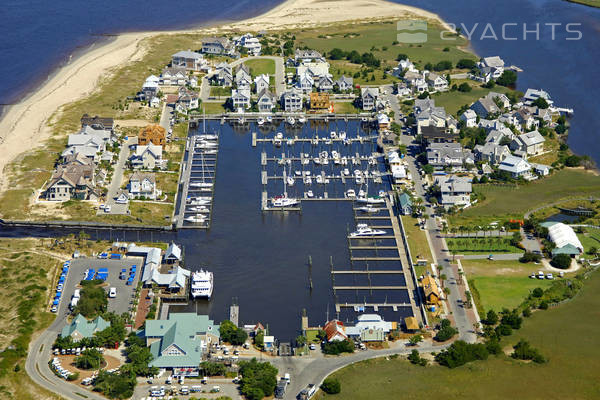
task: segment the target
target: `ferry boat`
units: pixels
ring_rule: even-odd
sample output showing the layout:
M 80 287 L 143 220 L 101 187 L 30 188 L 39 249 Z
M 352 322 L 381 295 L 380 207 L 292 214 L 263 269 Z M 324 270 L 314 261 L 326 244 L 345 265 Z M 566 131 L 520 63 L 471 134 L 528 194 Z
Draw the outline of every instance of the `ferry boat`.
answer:
M 353 237 L 373 236 L 382 235 L 386 234 L 387 232 L 383 230 L 377 230 L 373 229 L 366 224 L 359 224 L 357 225 L 357 229 L 356 231 L 351 233 L 350 236 Z
M 213 273 L 202 269 L 199 271 L 192 272 L 191 277 L 191 294 L 194 299 L 199 298 L 206 298 L 210 300 L 213 290 Z

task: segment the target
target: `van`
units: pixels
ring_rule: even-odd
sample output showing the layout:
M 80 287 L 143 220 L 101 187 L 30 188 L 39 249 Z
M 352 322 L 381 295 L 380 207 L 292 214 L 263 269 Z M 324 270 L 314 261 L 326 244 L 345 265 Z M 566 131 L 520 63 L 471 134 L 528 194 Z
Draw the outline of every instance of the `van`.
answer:
M 115 298 L 117 293 L 116 291 L 116 287 L 112 287 L 109 289 L 109 293 L 108 297 L 111 298 Z
M 289 384 L 291 381 L 290 375 L 289 373 L 285 373 L 284 378 L 285 381 Z
M 190 392 L 189 387 L 187 386 L 182 386 L 180 389 L 180 394 L 185 395 L 189 394 Z
M 193 392 L 201 392 L 202 388 L 200 385 L 193 385 L 192 387 L 191 385 L 190 391 Z

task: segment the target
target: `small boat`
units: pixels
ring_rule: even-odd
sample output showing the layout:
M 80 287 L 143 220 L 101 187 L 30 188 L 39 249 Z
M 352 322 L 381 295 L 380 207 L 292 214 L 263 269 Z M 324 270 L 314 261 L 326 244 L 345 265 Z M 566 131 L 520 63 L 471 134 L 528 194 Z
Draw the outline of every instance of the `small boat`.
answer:
M 362 176 L 362 171 L 361 171 L 357 169 L 355 170 L 354 171 L 354 175 L 355 177 L 359 177 Z
M 350 175 L 350 172 L 348 168 L 344 168 L 342 172 L 344 173 L 342 174 L 346 176 Z
M 185 218 L 184 221 L 194 223 L 200 223 L 205 222 L 206 218 L 206 217 L 200 215 L 196 215 L 194 216 L 190 216 Z
M 189 184 L 190 187 L 199 188 L 209 188 L 213 186 L 213 183 L 205 182 L 193 182 Z
M 273 122 L 273 118 L 272 116 L 268 116 L 267 115 L 266 120 L 268 123 L 272 123 Z
M 349 189 L 348 191 L 347 189 L 346 196 L 349 198 L 355 198 L 356 196 L 355 190 L 353 189 Z
M 302 176 L 303 172 L 302 174 L 302 171 L 296 170 L 295 173 L 296 176 Z
M 308 120 L 304 117 L 306 116 L 301 116 L 300 118 L 299 116 L 298 122 L 302 124 L 303 124 Z
M 316 182 L 319 184 L 323 184 L 324 182 L 323 176 L 321 175 L 317 175 L 316 178 Z
M 364 179 L 361 177 L 359 176 L 355 178 L 355 180 L 356 184 L 360 185 L 364 183 Z
M 307 197 L 309 198 L 313 198 L 314 196 L 314 194 L 312 190 L 308 190 L 306 193 Z
M 191 275 L 191 284 L 190 288 L 191 294 L 194 299 L 198 297 L 210 299 L 212 295 L 213 289 L 213 273 L 211 272 L 200 269 L 200 271 L 193 272 Z
M 278 138 L 275 138 L 273 142 L 276 147 L 281 147 L 282 144 L 282 140 Z
M 374 236 L 381 235 L 385 235 L 387 232 L 383 230 L 378 230 L 371 228 L 366 224 L 359 224 L 357 225 L 357 229 L 356 231 L 351 233 L 350 236 L 353 237 Z
M 287 197 L 287 194 L 280 196 L 271 199 L 271 205 L 274 207 L 288 207 L 299 204 L 299 199 L 291 198 Z
M 216 149 L 212 149 L 210 150 L 203 150 L 202 153 L 205 154 L 217 154 L 217 150 Z
M 364 197 L 357 200 L 360 202 L 361 202 L 369 204 L 384 204 L 385 202 L 385 198 L 377 196 L 373 196 L 375 197 Z
M 311 171 L 304 171 L 304 175 L 309 176 L 311 175 Z
M 312 178 L 310 176 L 306 176 L 304 179 L 304 184 L 307 185 L 311 185 L 312 183 Z
M 338 138 L 344 140 L 345 140 L 347 135 L 345 131 L 341 131 L 340 133 L 339 131 Z
M 295 181 L 293 177 L 289 176 L 287 178 L 287 185 L 289 186 L 293 186 Z
M 337 133 L 335 131 L 331 131 L 330 134 L 330 138 L 333 139 L 337 139 Z
M 214 134 L 201 134 L 203 135 L 198 135 L 197 137 L 202 139 L 203 140 L 214 140 L 218 139 L 218 135 Z
M 302 164 L 305 165 L 306 165 L 310 163 L 310 159 L 309 157 L 305 157 L 304 159 L 303 157 Z
M 325 143 L 327 144 L 325 145 L 332 145 L 333 141 L 332 143 L 332 139 L 326 139 Z
M 210 200 L 194 199 L 188 202 L 189 207 L 190 206 L 197 206 L 210 205 Z
M 257 121 L 257 123 L 260 127 L 261 126 L 265 124 L 265 119 L 261 117 L 259 117 Z
M 198 206 L 200 207 L 191 207 L 186 210 L 186 211 L 198 213 L 209 213 L 210 211 L 210 209 L 206 207 L 202 206 Z
M 245 124 L 245 118 L 242 116 L 238 118 L 237 122 L 240 124 Z
M 286 119 L 287 124 L 294 125 L 296 121 L 295 121 L 294 117 L 290 116 Z
M 281 132 L 277 132 L 275 138 L 279 139 L 283 139 L 283 133 Z
M 329 162 L 328 158 L 324 158 L 323 160 L 322 158 L 322 164 L 327 165 L 329 164 Z
M 320 158 L 316 157 L 313 160 L 315 164 L 320 165 L 322 163 Z
M 294 144 L 294 140 L 292 138 L 288 138 L 286 142 L 288 146 L 292 146 Z
M 365 213 L 377 213 L 382 209 L 374 207 L 362 206 L 364 207 L 359 207 L 358 210 Z
M 319 141 L 319 140 L 317 137 L 312 139 L 312 144 L 314 145 L 318 145 Z
M 347 156 L 346 158 L 345 156 L 341 158 L 341 164 L 343 165 L 347 165 L 348 163 Z
M 364 198 L 366 195 L 365 191 L 361 189 L 360 188 L 358 195 L 359 198 Z

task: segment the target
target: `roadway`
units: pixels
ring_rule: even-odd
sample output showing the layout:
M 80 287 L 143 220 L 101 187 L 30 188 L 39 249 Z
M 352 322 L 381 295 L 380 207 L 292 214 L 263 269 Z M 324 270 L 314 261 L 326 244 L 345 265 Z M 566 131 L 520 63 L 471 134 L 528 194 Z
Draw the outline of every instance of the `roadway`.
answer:
M 109 214 L 128 214 L 128 203 L 122 204 L 116 203 L 115 198 L 121 186 L 126 163 L 129 157 L 130 152 L 129 147 L 135 139 L 133 138 L 129 138 L 121 144 L 118 161 L 114 166 L 113 174 L 106 197 L 106 204 L 111 207 Z M 97 214 L 102 214 L 106 211 L 99 209 Z

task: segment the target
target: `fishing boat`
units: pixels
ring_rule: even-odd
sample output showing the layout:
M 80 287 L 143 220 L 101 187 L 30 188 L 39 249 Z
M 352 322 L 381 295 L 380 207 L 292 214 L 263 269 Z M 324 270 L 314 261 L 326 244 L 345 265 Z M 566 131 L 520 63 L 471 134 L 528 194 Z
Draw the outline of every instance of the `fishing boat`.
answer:
M 350 232 L 350 237 L 363 237 L 372 236 L 385 235 L 387 232 L 383 230 L 377 230 L 370 227 L 366 224 L 358 224 L 357 226 L 357 230 L 351 233 Z
M 265 124 L 265 119 L 261 117 L 259 117 L 257 121 L 257 123 L 260 127 L 261 126 Z
M 210 300 L 213 290 L 213 273 L 202 269 L 198 271 L 192 272 L 191 277 L 191 287 L 190 287 L 192 298 L 206 298 Z

